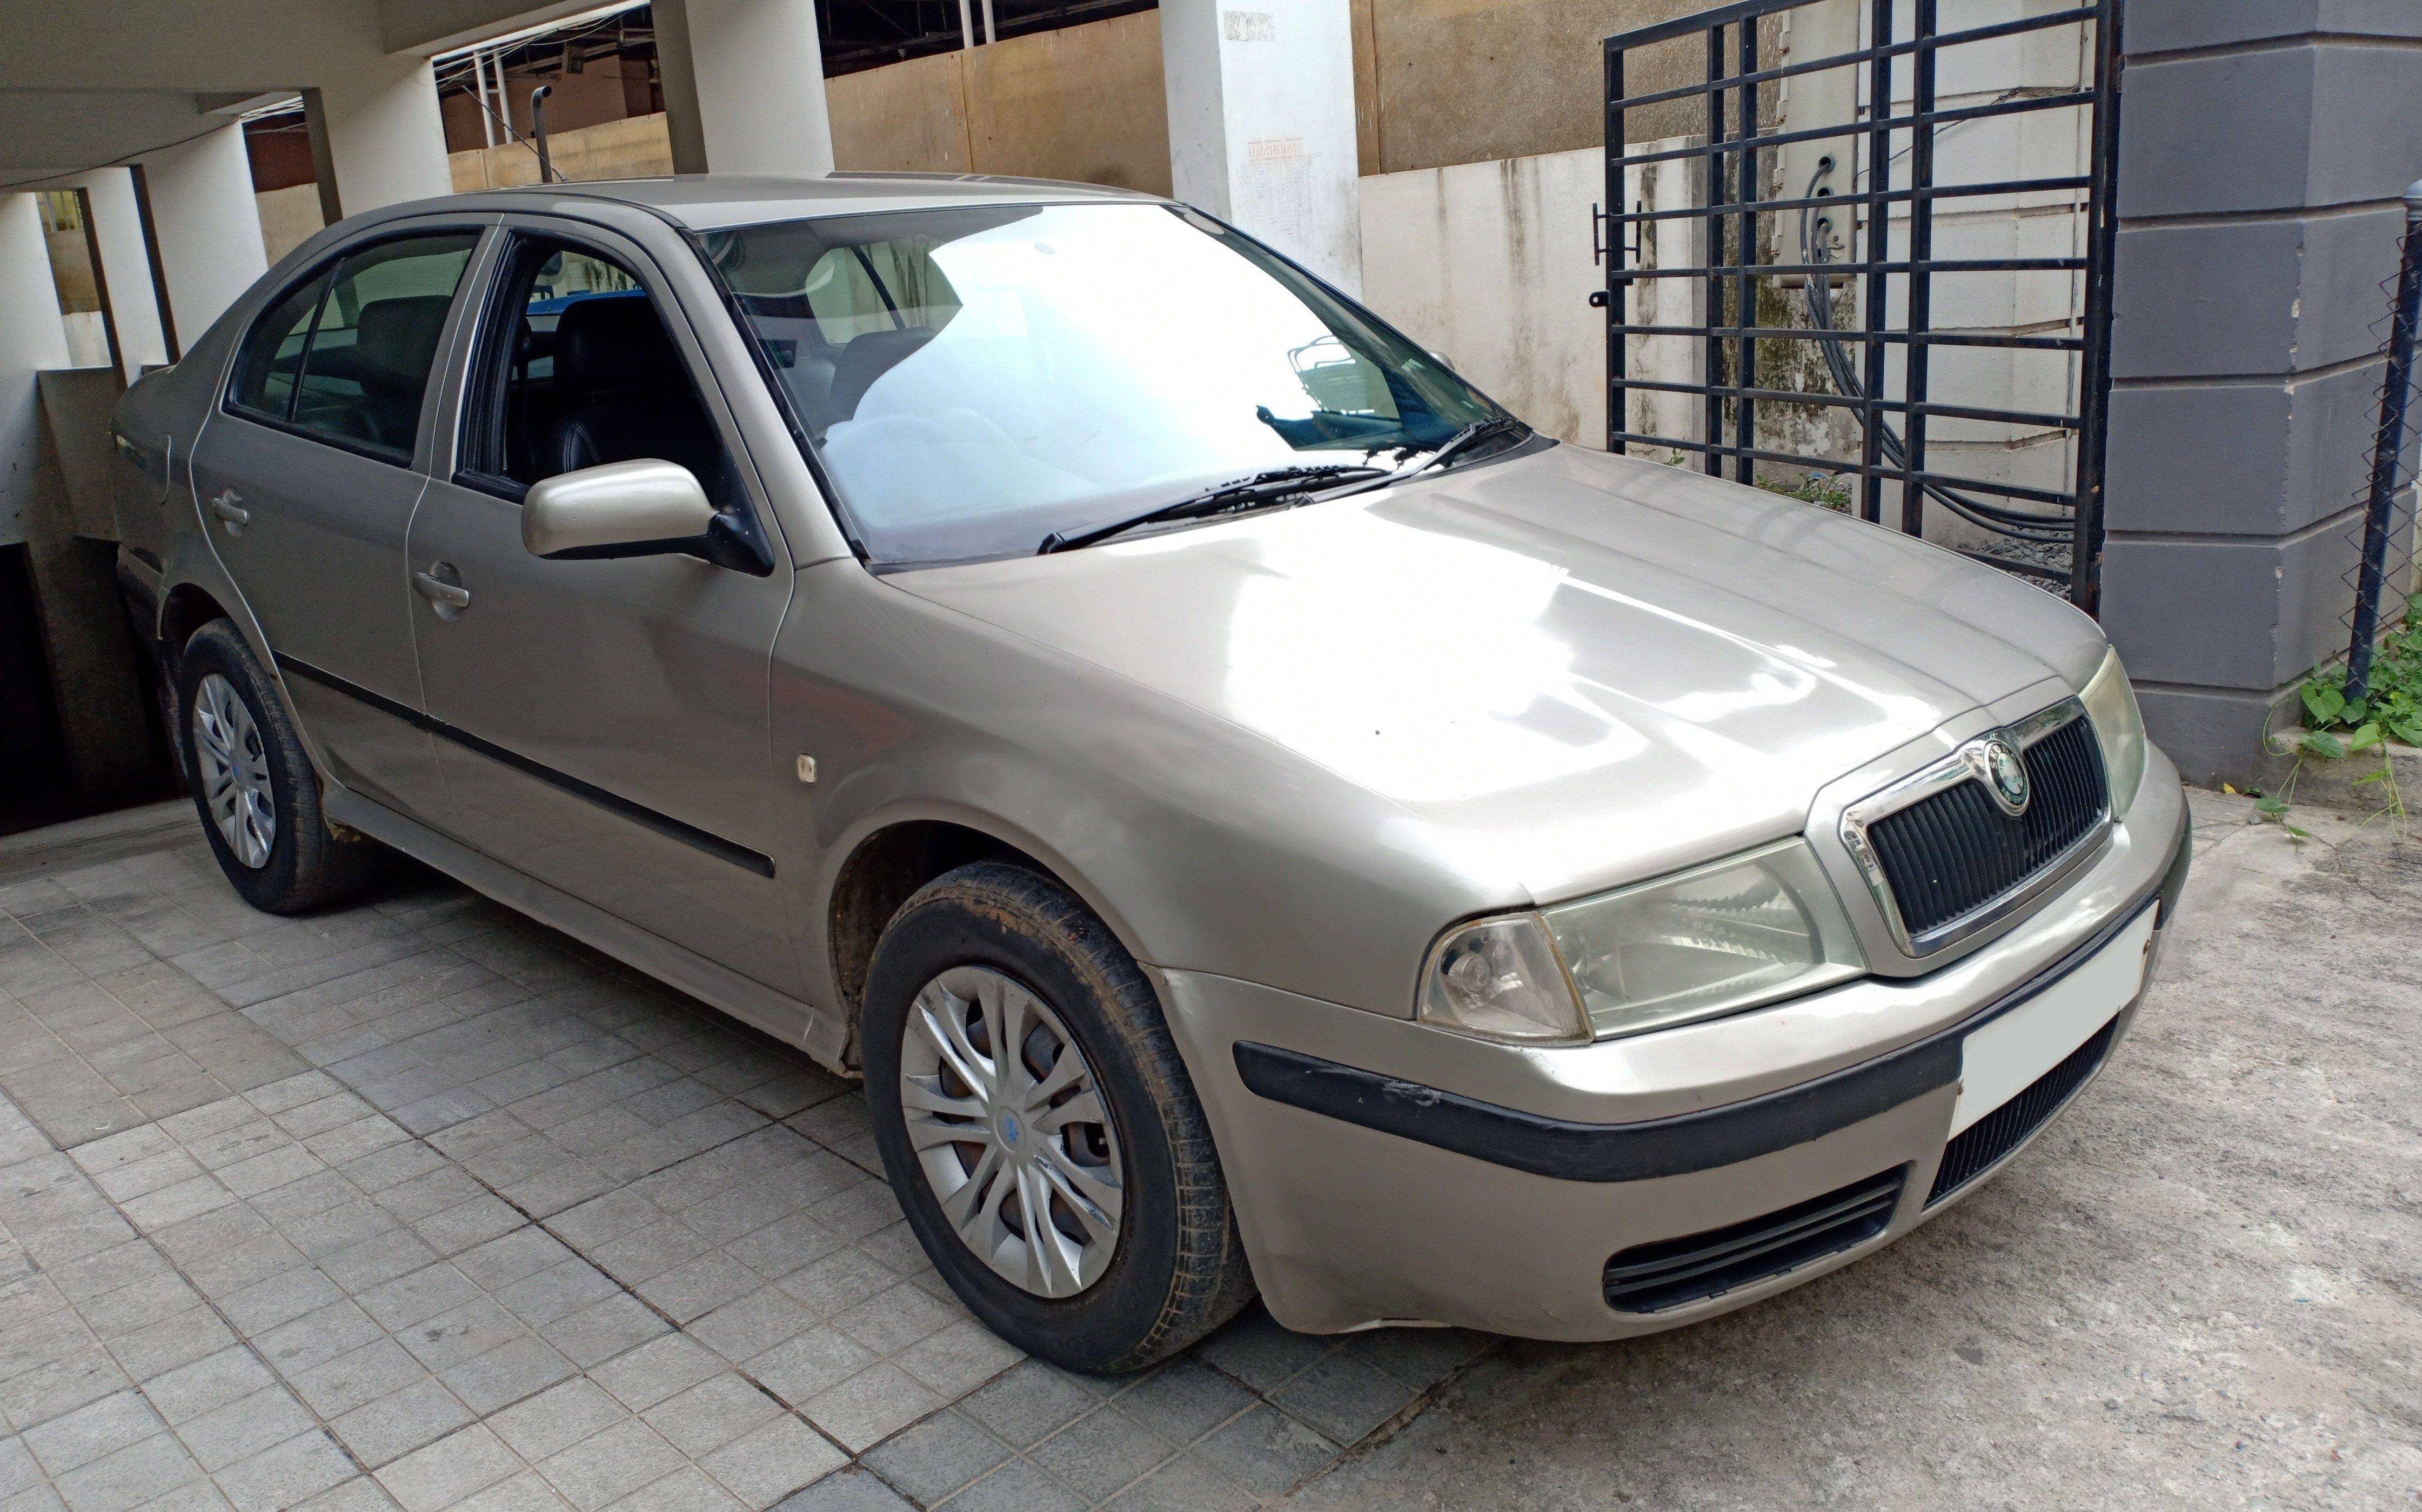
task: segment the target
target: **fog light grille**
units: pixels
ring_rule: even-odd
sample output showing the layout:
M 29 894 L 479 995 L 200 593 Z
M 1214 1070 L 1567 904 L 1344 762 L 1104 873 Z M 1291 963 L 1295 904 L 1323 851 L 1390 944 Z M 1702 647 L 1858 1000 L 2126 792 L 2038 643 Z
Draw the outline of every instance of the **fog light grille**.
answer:
M 1931 1207 L 2001 1160 L 2045 1123 L 2080 1088 L 2106 1056 L 2118 1029 L 2115 1017 L 2041 1078 L 1950 1141 L 1926 1204 Z
M 1629 1248 L 1611 1257 L 1604 1274 L 1605 1297 L 1611 1308 L 1627 1313 L 1652 1313 L 1705 1299 L 1788 1271 L 1870 1239 L 1884 1230 L 1899 1199 L 1906 1168 L 1888 1172 L 1781 1210 L 1722 1228 Z

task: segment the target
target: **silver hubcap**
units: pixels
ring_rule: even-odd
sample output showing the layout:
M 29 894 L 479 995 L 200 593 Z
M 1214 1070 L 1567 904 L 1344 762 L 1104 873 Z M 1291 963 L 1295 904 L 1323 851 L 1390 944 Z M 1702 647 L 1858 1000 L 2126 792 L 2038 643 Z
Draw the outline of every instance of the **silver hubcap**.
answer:
M 1115 1133 L 1092 1070 L 1062 1019 L 1038 998 L 1001 973 L 981 967 L 961 967 L 934 978 L 915 997 L 903 1035 L 900 1091 L 907 1135 L 942 1213 L 970 1250 L 1001 1276 L 1028 1292 L 1051 1299 L 1075 1296 L 1101 1277 L 1116 1252 L 1123 1209 L 1123 1165 Z
M 231 684 L 221 673 L 208 673 L 197 687 L 192 720 L 200 787 L 209 811 L 229 850 L 247 869 L 265 867 L 275 840 L 276 821 L 272 781 L 260 732 Z

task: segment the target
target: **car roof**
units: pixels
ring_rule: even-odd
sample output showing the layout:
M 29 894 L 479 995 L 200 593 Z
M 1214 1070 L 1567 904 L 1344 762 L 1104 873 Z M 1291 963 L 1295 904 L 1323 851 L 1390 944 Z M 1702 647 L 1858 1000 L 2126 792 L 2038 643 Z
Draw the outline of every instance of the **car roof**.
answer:
M 474 202 L 485 208 L 529 210 L 560 200 L 609 200 L 653 209 L 699 230 L 821 215 L 978 205 L 1048 202 L 1156 202 L 1159 197 L 1094 185 L 1046 180 L 971 174 L 839 171 L 823 175 L 707 174 L 528 185 L 486 191 L 412 207 L 418 210 Z

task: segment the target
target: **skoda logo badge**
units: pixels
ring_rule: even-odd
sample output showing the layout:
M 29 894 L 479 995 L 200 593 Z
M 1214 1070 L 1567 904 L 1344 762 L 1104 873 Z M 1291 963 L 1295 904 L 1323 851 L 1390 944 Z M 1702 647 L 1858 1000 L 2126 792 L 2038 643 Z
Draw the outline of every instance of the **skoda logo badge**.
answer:
M 2031 799 L 2031 783 L 2019 751 L 2006 740 L 1997 736 L 1986 741 L 1983 752 L 1986 777 L 1996 803 L 2006 814 L 2015 817 L 2024 812 Z

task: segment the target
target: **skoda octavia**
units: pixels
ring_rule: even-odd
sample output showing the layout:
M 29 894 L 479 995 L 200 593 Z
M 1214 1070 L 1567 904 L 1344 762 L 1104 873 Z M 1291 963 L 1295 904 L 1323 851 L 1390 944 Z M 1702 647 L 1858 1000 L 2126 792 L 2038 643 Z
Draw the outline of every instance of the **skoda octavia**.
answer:
M 296 249 L 116 415 L 123 576 L 165 664 L 167 704 L 211 845 L 244 897 L 280 913 L 338 899 L 384 847 L 407 853 L 863 1080 L 876 1142 L 908 1223 L 967 1307 L 1018 1347 L 1077 1368 L 1127 1370 L 1169 1355 L 1260 1294 L 1280 1323 L 1314 1332 L 1422 1322 L 1578 1341 L 1696 1321 L 1806 1280 L 1903 1235 L 1988 1177 L 2098 1072 L 2131 1022 L 2187 858 L 2183 797 L 2097 626 L 2055 598 L 1949 552 L 1792 499 L 1543 438 L 1366 310 L 1238 231 L 1180 204 L 1068 184 L 841 174 L 548 186 L 404 205 L 344 220 Z

